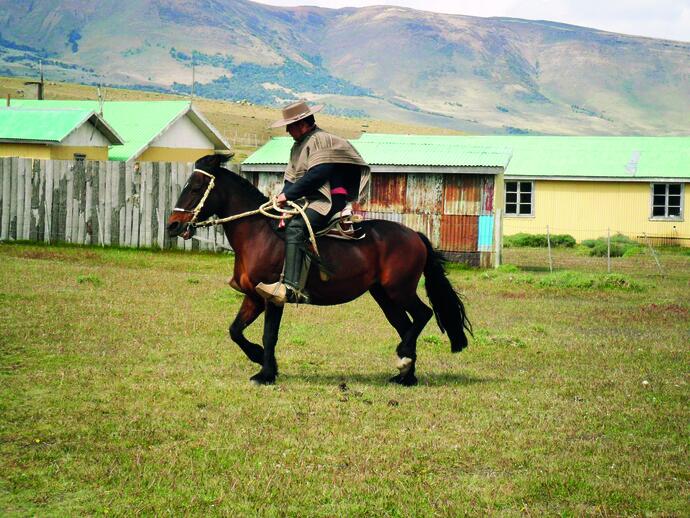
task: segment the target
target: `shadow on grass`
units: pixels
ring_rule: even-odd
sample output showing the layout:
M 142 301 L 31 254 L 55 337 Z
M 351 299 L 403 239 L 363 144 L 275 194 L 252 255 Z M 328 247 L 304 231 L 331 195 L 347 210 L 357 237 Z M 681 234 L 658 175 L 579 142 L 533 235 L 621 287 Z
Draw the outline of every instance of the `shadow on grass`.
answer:
M 281 374 L 282 380 L 302 381 L 309 384 L 330 385 L 338 385 L 342 383 L 358 383 L 375 386 L 395 386 L 388 381 L 394 374 L 393 370 L 384 372 L 360 374 L 356 373 L 348 374 L 325 373 L 319 374 L 293 374 L 289 375 Z M 497 378 L 476 377 L 460 373 L 431 373 L 418 371 L 417 375 L 419 382 L 418 386 L 466 386 L 485 383 L 501 383 L 505 380 Z

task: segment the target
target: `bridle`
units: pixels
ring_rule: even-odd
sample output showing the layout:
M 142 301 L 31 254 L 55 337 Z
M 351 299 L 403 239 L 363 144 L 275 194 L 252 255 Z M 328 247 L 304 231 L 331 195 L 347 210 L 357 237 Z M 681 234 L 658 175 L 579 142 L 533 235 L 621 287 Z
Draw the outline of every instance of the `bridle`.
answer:
M 190 227 L 194 227 L 198 226 L 196 222 L 201 211 L 211 191 L 215 185 L 215 176 L 207 172 L 197 168 L 192 171 L 195 173 L 200 173 L 210 178 L 208 185 L 204 194 L 195 208 L 191 210 L 177 207 L 173 208 L 173 212 L 191 213 L 193 215 L 191 220 L 187 223 Z
M 307 206 L 306 202 L 302 207 L 296 203 L 291 201 L 287 201 L 287 205 L 292 209 L 287 209 L 280 207 L 276 204 L 275 198 L 263 204 L 257 209 L 230 216 L 223 218 L 213 218 L 201 222 L 197 222 L 198 217 L 211 191 L 215 185 L 215 176 L 201 169 L 195 168 L 193 172 L 202 174 L 210 178 L 210 180 L 205 192 L 195 208 L 191 210 L 178 207 L 172 209 L 173 212 L 191 213 L 192 217 L 190 221 L 186 223 L 187 228 L 195 228 L 213 226 L 237 220 L 249 216 L 260 214 L 272 219 L 285 220 L 299 214 L 304 219 L 312 245 L 317 256 L 319 255 L 316 239 L 312 226 L 304 211 Z M 271 209 L 279 214 L 270 214 Z

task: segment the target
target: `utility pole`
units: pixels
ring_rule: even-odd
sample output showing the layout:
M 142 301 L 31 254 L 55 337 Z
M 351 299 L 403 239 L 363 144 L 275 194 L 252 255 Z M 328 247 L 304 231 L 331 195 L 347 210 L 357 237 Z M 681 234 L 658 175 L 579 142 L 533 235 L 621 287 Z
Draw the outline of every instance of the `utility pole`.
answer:
M 37 85 L 37 100 L 44 100 L 44 81 L 43 64 L 41 59 L 40 64 L 40 81 L 29 81 L 24 83 L 25 86 L 32 85 Z

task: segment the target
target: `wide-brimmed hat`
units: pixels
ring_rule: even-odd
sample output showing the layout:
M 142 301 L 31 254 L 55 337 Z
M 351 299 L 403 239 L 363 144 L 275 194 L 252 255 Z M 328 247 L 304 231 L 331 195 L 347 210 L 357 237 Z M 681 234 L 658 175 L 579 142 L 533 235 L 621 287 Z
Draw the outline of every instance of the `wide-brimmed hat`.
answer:
M 316 105 L 312 107 L 308 106 L 305 101 L 298 101 L 285 106 L 282 110 L 283 119 L 277 121 L 270 125 L 271 128 L 277 128 L 283 126 L 285 126 L 298 121 L 316 113 L 323 109 L 324 105 Z

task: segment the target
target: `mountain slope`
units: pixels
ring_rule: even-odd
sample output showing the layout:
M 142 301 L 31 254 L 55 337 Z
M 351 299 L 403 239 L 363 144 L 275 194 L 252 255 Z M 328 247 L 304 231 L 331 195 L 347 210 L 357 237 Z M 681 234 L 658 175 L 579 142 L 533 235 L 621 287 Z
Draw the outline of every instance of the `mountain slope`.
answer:
M 333 113 L 374 116 L 475 131 L 609 134 L 626 133 L 661 134 L 687 133 L 690 110 L 690 44 L 622 35 L 556 23 L 503 18 L 481 18 L 431 13 L 396 7 L 329 9 L 312 7 L 278 8 L 243 0 L 129 0 L 92 3 L 85 0 L 48 0 L 29 2 L 0 0 L 0 73 L 25 73 L 43 58 L 51 77 L 151 87 L 184 92 L 190 90 L 192 59 L 196 64 L 197 92 L 201 95 L 279 105 L 298 96 L 325 102 Z

